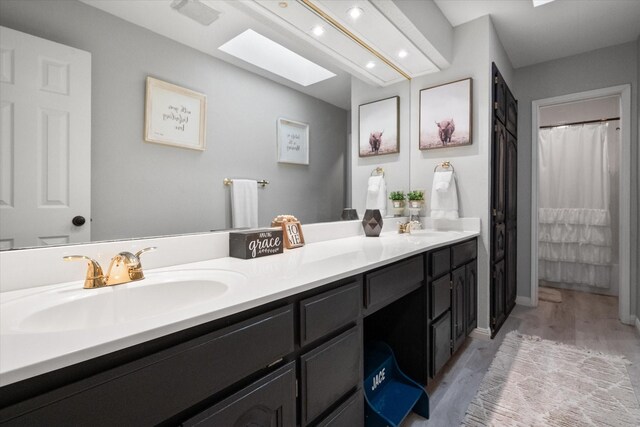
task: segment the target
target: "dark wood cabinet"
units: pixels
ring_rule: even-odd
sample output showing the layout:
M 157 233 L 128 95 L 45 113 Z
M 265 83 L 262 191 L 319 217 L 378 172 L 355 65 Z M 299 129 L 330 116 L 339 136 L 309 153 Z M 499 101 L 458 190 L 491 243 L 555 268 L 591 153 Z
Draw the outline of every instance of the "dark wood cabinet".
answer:
M 317 427 L 355 427 L 364 425 L 364 399 L 362 390 L 358 390 L 352 396 L 318 424 Z
M 455 269 L 452 273 L 452 288 L 451 292 L 452 296 L 452 313 L 453 317 L 452 332 L 453 352 L 455 352 L 466 338 L 466 327 L 465 316 L 466 312 L 465 307 L 466 269 L 465 265 Z
M 304 426 L 310 423 L 347 393 L 358 386 L 361 379 L 361 360 L 362 346 L 360 328 L 354 327 L 323 345 L 300 357 L 301 387 L 301 424 Z
M 366 274 L 364 291 L 365 314 L 370 314 L 418 288 L 422 285 L 424 278 L 424 265 L 423 256 L 419 255 L 404 261 L 401 261 L 389 266 L 384 267 L 373 272 Z
M 517 102 L 494 62 L 492 66 L 493 84 L 493 101 L 494 111 L 492 125 L 494 130 L 492 139 L 491 194 L 491 240 L 490 267 L 491 271 L 490 288 L 490 327 L 493 338 L 515 304 L 517 281 L 516 263 L 517 231 L 517 127 L 518 107 Z
M 468 335 L 477 327 L 477 261 L 475 260 L 465 266 L 466 281 L 465 282 L 465 328 L 466 330 L 465 334 Z
M 296 423 L 296 381 L 295 362 L 291 362 L 219 403 L 183 423 L 183 427 L 216 427 L 220 426 L 255 427 L 294 427 Z
M 477 325 L 477 276 L 476 272 L 477 238 L 426 254 L 430 271 L 426 276 L 430 278 L 427 284 L 429 299 L 428 319 L 430 324 L 428 329 L 430 336 L 430 374 L 432 378 L 438 375 L 442 368 L 450 358 L 460 347 L 468 335 Z M 438 273 L 432 275 L 431 270 Z

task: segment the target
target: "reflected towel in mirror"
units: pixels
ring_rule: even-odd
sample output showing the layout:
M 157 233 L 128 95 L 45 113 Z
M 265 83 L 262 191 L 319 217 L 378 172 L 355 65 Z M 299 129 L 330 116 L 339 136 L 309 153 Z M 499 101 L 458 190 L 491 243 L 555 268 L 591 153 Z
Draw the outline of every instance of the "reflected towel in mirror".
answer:
M 257 180 L 234 179 L 231 188 L 232 220 L 232 228 L 258 228 L 258 205 Z
M 369 177 L 368 183 L 366 203 L 366 209 L 379 209 L 383 218 L 386 214 L 386 183 L 383 175 Z

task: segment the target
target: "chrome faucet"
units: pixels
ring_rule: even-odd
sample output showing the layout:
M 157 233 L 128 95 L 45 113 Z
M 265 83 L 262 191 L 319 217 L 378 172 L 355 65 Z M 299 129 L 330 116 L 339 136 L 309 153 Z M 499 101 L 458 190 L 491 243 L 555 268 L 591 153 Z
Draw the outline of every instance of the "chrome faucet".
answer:
M 157 249 L 154 247 L 148 247 L 139 251 L 134 254 L 129 252 L 121 252 L 111 259 L 107 276 L 105 276 L 99 263 L 95 260 L 89 257 L 82 255 L 74 255 L 62 257 L 66 261 L 86 260 L 88 263 L 84 286 L 85 289 L 91 289 L 116 285 L 144 279 L 144 275 L 140 261 L 140 257 L 143 253 Z

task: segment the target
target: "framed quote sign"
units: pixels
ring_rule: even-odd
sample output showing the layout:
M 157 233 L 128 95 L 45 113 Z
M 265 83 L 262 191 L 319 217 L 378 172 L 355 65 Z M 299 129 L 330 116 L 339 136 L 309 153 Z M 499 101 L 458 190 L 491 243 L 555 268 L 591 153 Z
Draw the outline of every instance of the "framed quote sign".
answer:
M 285 248 L 290 249 L 299 247 L 304 246 L 305 243 L 300 222 L 289 221 L 289 222 L 282 222 L 283 237 Z
M 206 95 L 163 81 L 147 76 L 146 85 L 145 128 L 144 141 L 197 150 L 205 150 L 206 119 Z
M 278 163 L 289 163 L 309 165 L 309 125 L 305 123 L 279 118 L 277 124 Z

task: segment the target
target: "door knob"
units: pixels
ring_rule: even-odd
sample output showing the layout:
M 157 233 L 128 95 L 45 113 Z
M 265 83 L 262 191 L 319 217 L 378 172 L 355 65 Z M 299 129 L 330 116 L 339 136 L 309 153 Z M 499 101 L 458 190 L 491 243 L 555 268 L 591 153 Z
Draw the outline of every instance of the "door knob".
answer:
M 80 226 L 84 225 L 86 221 L 84 217 L 82 216 L 75 216 L 72 220 L 72 224 L 76 226 Z

